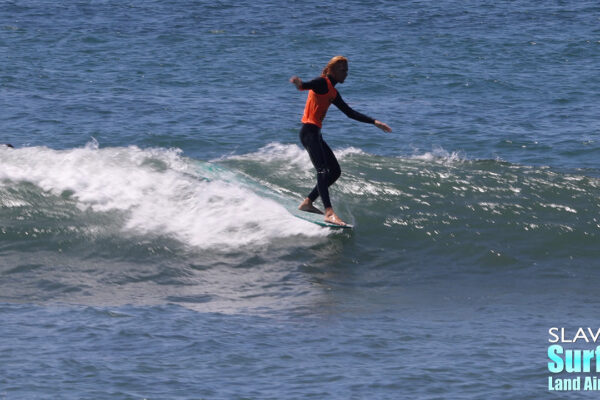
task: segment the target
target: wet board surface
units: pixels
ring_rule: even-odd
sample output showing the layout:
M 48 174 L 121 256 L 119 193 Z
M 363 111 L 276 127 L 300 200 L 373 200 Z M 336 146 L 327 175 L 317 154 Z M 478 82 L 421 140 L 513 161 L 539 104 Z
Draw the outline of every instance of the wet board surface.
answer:
M 324 216 L 320 214 L 311 213 L 298 210 L 295 210 L 288 208 L 288 211 L 297 218 L 305 220 L 321 226 L 336 229 L 352 229 L 353 225 L 348 224 L 344 226 L 334 224 L 330 223 L 324 221 Z

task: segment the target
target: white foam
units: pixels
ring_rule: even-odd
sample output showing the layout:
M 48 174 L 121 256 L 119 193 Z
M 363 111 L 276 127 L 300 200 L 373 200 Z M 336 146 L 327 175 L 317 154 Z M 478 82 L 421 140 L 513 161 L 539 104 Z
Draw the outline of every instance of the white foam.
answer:
M 308 153 L 303 147 L 295 144 L 284 144 L 276 142 L 272 142 L 255 152 L 242 155 L 229 156 L 227 159 L 237 159 L 244 160 L 249 159 L 254 160 L 258 160 L 266 162 L 283 162 L 295 168 L 311 170 L 313 169 Z M 333 150 L 337 158 L 342 159 L 347 156 L 355 154 L 365 154 L 361 149 L 350 147 Z
M 310 165 L 310 160 L 305 150 L 294 144 L 284 144 L 276 142 L 272 142 L 261 148 L 255 152 L 245 154 L 225 156 L 213 161 L 230 160 L 251 160 L 265 162 L 275 162 L 284 161 L 296 167 L 303 167 L 308 162 Z
M 449 152 L 440 147 L 435 147 L 431 152 L 427 152 L 423 154 L 417 155 L 413 155 L 411 158 L 413 159 L 430 162 L 434 162 L 444 164 L 450 164 L 465 161 L 465 155 L 459 152 Z
M 183 157 L 180 150 L 142 149 L 135 147 L 98 149 L 97 144 L 92 143 L 84 148 L 65 150 L 54 150 L 43 147 L 12 149 L 0 152 L 0 185 L 9 185 L 13 182 L 29 182 L 54 195 L 60 195 L 68 191 L 80 207 L 102 212 L 109 212 L 115 210 L 125 211 L 126 221 L 122 224 L 128 232 L 171 236 L 190 245 L 200 247 L 232 247 L 267 244 L 274 239 L 298 235 L 311 236 L 325 236 L 327 231 L 294 217 L 275 201 L 263 197 L 231 180 L 233 173 L 213 171 L 210 181 L 206 180 L 196 161 Z M 227 176 L 219 179 L 219 174 Z

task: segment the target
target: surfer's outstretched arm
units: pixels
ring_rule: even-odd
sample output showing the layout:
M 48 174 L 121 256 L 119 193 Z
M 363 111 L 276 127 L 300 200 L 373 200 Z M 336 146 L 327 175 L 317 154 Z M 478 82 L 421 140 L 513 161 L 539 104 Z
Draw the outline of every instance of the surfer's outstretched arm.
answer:
M 385 132 L 389 133 L 392 132 L 392 129 L 386 124 L 380 121 L 376 120 L 375 119 L 374 125 Z
M 344 101 L 339 93 L 333 101 L 333 104 L 339 109 L 347 116 L 352 119 L 362 122 L 366 123 L 373 124 L 379 128 L 386 132 L 392 132 L 391 128 L 386 124 L 380 121 L 374 119 L 354 110 Z
M 293 76 L 290 78 L 290 82 L 295 85 L 298 90 L 302 90 L 302 80 L 297 76 Z
M 306 82 L 302 81 L 299 77 L 293 76 L 289 81 L 294 84 L 298 90 L 312 90 L 319 94 L 326 94 L 328 91 L 328 87 L 326 79 L 323 77 L 318 77 L 310 81 Z

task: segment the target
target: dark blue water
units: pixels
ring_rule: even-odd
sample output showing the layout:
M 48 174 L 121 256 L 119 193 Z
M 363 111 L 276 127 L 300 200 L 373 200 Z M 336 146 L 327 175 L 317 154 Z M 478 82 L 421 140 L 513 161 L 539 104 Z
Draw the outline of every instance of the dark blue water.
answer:
M 599 76 L 600 8 L 596 2 L 381 1 L 286 4 L 272 1 L 233 2 L 157 1 L 8 1 L 0 4 L 0 143 L 12 143 L 16 149 L 0 147 L 0 399 L 324 399 L 425 399 L 588 398 L 594 391 L 548 391 L 548 328 L 598 327 L 596 286 L 600 279 L 600 168 Z M 390 124 L 391 135 L 347 118 L 333 107 L 329 112 L 322 133 L 340 161 L 343 173 L 331 193 L 338 214 L 356 226 L 352 231 L 331 231 L 294 217 L 290 211 L 315 185 L 314 170 L 297 137 L 306 94 L 287 82 L 293 74 L 307 80 L 317 76 L 332 55 L 349 57 L 349 78 L 337 88 L 352 108 Z M 578 348 L 594 349 L 596 344 L 583 342 Z

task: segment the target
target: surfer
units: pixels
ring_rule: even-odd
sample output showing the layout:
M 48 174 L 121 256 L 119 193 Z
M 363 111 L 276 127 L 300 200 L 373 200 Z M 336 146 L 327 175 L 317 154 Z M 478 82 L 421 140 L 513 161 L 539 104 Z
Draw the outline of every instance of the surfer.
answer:
M 309 82 L 304 82 L 297 76 L 290 77 L 290 82 L 294 84 L 298 90 L 309 90 L 304 112 L 300 134 L 300 140 L 307 151 L 314 166 L 317 171 L 317 184 L 311 192 L 299 206 L 299 210 L 321 214 L 324 214 L 312 204 L 320 195 L 325 209 L 324 221 L 339 225 L 347 225 L 335 213 L 331 204 L 328 189 L 340 176 L 341 170 L 338 162 L 332 151 L 323 139 L 321 133 L 322 123 L 329 107 L 332 103 L 348 117 L 361 122 L 372 124 L 386 132 L 391 132 L 391 128 L 386 124 L 358 112 L 347 105 L 335 88 L 336 84 L 345 82 L 348 72 L 348 59 L 342 56 L 336 56 L 331 59 L 323 70 L 321 76 Z

